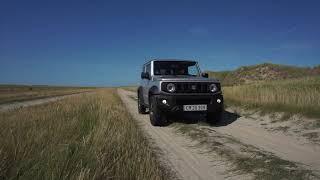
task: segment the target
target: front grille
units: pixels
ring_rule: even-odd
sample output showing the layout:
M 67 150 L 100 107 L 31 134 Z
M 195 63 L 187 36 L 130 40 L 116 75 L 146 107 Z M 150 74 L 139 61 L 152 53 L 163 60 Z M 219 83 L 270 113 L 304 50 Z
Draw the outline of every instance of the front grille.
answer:
M 167 82 L 163 82 L 161 86 L 162 91 L 168 92 L 166 86 L 168 85 L 166 84 L 172 83 L 175 85 L 176 89 L 175 93 L 210 93 L 209 86 L 209 85 L 213 83 L 203 82 Z M 221 84 L 217 83 L 216 84 L 218 88 L 218 91 L 220 91 L 220 85 Z

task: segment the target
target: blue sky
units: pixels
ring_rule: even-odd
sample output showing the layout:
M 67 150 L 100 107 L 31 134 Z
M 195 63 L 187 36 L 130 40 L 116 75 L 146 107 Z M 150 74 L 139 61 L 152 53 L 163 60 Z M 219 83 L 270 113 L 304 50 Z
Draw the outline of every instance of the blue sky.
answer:
M 301 1 L 287 0 L 250 1 L 226 0 L 222 1 L 180 0 L 143 1 L 103 0 L 36 1 L 31 0 L 23 1 L 1 1 L 0 10 L 0 83 L 66 85 L 115 86 L 138 83 L 141 66 L 146 59 L 155 58 L 171 58 L 194 59 L 199 60 L 203 70 L 229 70 L 244 65 L 256 64 L 266 62 L 304 66 L 312 66 L 320 63 L 320 1 Z

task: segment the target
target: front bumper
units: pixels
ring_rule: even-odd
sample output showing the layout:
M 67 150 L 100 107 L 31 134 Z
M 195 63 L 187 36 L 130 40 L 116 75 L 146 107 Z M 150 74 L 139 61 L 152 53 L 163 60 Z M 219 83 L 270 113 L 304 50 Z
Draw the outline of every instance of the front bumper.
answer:
M 195 95 L 183 94 L 185 95 L 167 94 L 159 94 L 154 97 L 157 99 L 157 105 L 162 111 L 169 112 L 183 112 L 183 105 L 187 105 L 206 104 L 207 106 L 207 111 L 205 112 L 214 112 L 221 111 L 223 108 L 223 97 L 222 93 L 218 93 L 216 94 Z M 165 102 L 167 103 L 163 103 L 163 100 L 167 101 Z

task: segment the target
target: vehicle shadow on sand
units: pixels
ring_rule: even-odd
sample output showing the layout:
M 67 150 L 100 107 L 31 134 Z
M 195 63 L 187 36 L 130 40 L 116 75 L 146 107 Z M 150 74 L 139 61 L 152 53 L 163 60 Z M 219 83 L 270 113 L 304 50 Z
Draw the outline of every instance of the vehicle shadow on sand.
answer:
M 206 122 L 206 118 L 205 114 L 199 114 L 187 113 L 183 113 L 185 114 L 180 114 L 170 115 L 168 118 L 168 125 L 174 123 L 174 122 L 178 122 L 188 124 L 196 124 L 200 122 Z M 230 112 L 225 110 L 223 113 L 222 119 L 217 123 L 213 124 L 204 123 L 210 126 L 218 127 L 227 126 L 238 120 L 241 116 L 239 114 Z

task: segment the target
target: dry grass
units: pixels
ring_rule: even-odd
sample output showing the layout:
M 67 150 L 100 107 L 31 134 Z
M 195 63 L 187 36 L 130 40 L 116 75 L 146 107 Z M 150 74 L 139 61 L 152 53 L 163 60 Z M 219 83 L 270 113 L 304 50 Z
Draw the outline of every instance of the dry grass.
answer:
M 261 82 L 253 84 L 227 87 L 224 87 L 223 90 L 224 96 L 227 102 L 227 104 L 230 103 L 251 107 L 261 107 L 265 110 L 276 111 L 281 111 L 291 113 L 299 113 L 305 115 L 309 117 L 320 117 L 320 77 L 310 77 L 308 78 L 287 80 L 279 81 Z
M 47 97 L 58 96 L 77 93 L 89 91 L 93 89 L 94 88 L 89 88 L 69 87 L 59 87 L 39 86 L 27 86 L 7 85 L 0 85 L 0 104 L 8 103 L 12 102 L 29 100 L 43 98 Z
M 96 94 L 85 94 L 67 98 L 61 101 L 40 106 L 24 108 L 14 111 L 4 113 L 0 113 L 0 179 L 109 179 L 113 178 L 120 179 L 168 179 L 167 175 L 157 160 L 153 150 L 139 130 L 139 128 L 123 107 L 123 105 L 113 89 L 99 90 Z
M 284 65 L 268 63 L 261 64 L 248 66 L 243 66 L 231 71 L 211 72 L 209 70 L 209 76 L 217 78 L 221 81 L 223 86 L 228 86 L 244 84 L 249 84 L 254 83 L 258 81 L 275 80 L 280 80 L 297 78 L 301 78 L 313 76 L 320 76 L 320 66 L 316 66 L 311 68 L 309 67 L 301 67 Z

